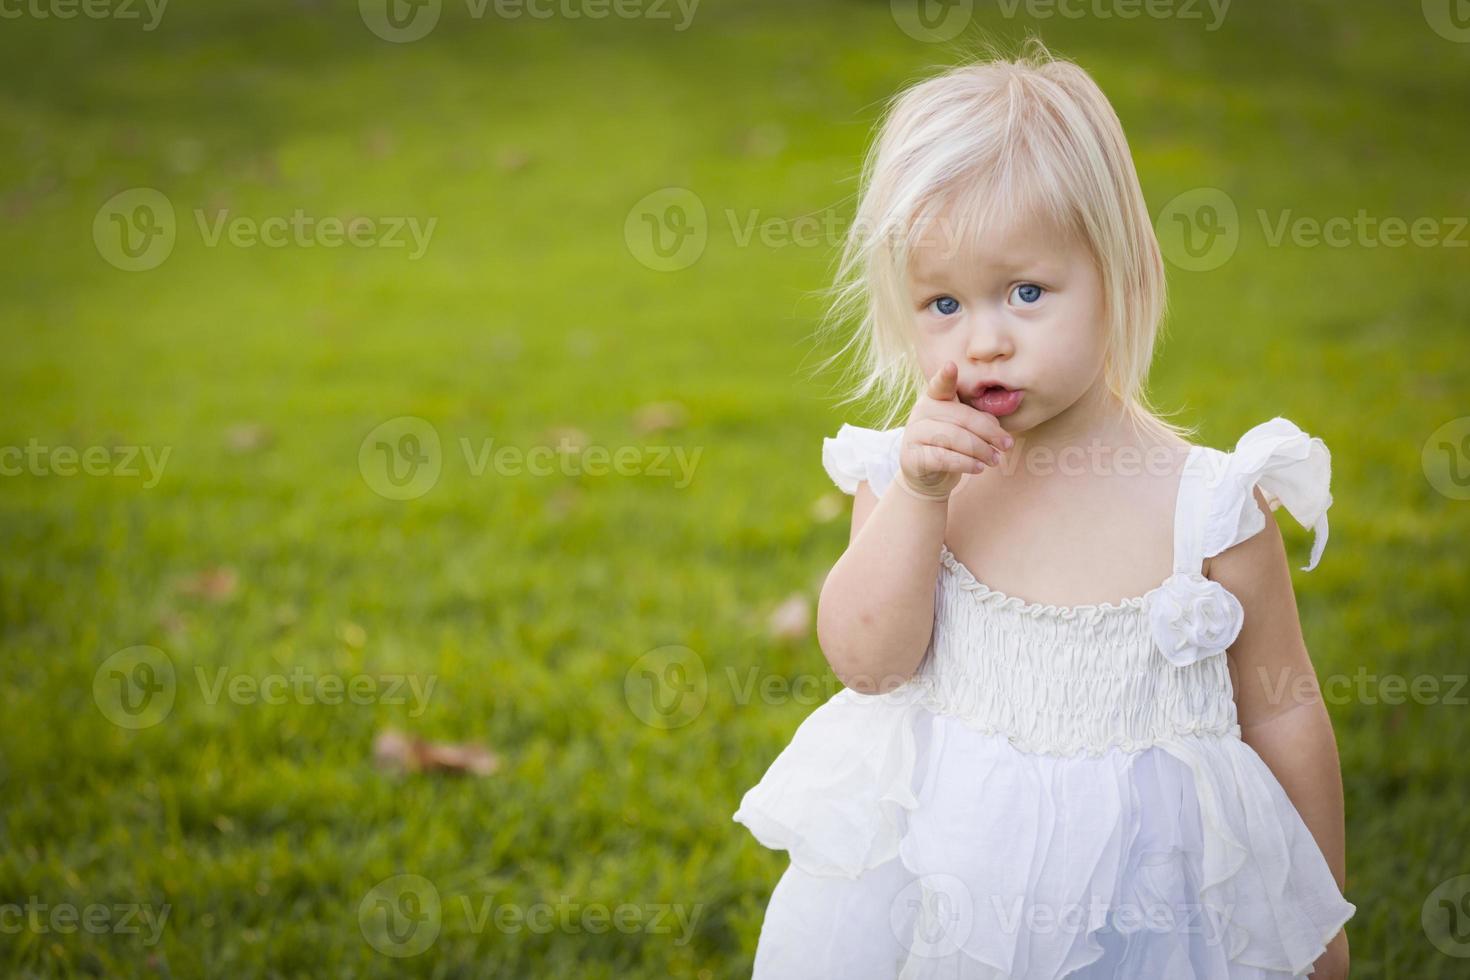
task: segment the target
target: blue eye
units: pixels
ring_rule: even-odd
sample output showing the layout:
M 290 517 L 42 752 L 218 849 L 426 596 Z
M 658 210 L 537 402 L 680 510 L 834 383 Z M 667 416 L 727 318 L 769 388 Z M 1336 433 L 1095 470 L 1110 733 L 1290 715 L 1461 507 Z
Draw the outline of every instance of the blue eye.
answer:
M 952 315 L 959 310 L 959 302 L 952 297 L 943 295 L 930 303 L 941 315 L 948 316 Z
M 1012 291 L 1012 298 L 1019 298 L 1022 305 L 1031 305 L 1039 301 L 1044 292 L 1043 287 L 1033 283 L 1024 283 L 1015 287 Z

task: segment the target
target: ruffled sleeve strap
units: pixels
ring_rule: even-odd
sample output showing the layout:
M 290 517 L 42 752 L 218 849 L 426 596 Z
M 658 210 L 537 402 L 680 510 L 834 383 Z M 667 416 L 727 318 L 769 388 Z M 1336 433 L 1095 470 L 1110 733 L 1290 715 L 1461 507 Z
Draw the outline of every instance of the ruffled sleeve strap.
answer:
M 1322 439 L 1309 436 L 1289 420 L 1279 416 L 1251 428 L 1240 437 L 1233 452 L 1224 455 L 1209 494 L 1210 504 L 1204 532 L 1204 556 L 1211 557 L 1265 529 L 1265 517 L 1254 499 L 1253 488 L 1259 484 L 1267 503 L 1273 511 L 1283 505 L 1297 522 L 1314 533 L 1309 562 L 1301 570 L 1311 571 L 1317 564 L 1328 540 L 1327 511 L 1333 501 L 1330 491 L 1330 454 Z
M 903 427 L 886 430 L 878 430 L 843 424 L 835 436 L 823 438 L 822 457 L 824 467 L 837 486 L 845 493 L 855 496 L 859 482 L 867 481 L 874 494 L 880 496 L 897 473 Z

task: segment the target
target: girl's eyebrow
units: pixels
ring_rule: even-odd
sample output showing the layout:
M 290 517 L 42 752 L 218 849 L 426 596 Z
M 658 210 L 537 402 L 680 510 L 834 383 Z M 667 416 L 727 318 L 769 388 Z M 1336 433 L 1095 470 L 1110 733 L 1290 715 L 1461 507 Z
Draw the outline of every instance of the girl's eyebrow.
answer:
M 1045 277 L 1055 277 L 1060 271 L 1062 267 L 1049 256 L 1037 256 L 1017 259 L 1001 258 L 990 265 L 990 269 L 1007 276 L 1028 272 Z M 932 285 L 943 285 L 962 278 L 965 271 L 956 269 L 952 266 L 934 270 L 914 268 L 911 272 L 911 278 L 915 284 Z
M 1019 258 L 1003 258 L 993 264 L 995 268 L 1007 272 L 1019 272 L 1046 266 L 1047 260 L 1044 256 L 1028 257 Z

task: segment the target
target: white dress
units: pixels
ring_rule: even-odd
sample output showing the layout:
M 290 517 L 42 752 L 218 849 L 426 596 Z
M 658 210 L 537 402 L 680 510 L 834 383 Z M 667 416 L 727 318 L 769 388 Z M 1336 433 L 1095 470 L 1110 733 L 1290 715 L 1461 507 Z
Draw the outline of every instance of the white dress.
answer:
M 1147 594 L 1109 603 L 1062 607 L 1026 602 L 982 585 L 942 544 L 937 560 L 934 635 L 913 679 L 882 696 L 842 690 L 809 716 L 733 816 L 767 847 L 789 851 L 790 861 L 767 907 L 755 958 L 754 978 L 1130 978 L 1234 980 L 1305 975 L 1356 908 L 1342 896 L 1320 849 L 1272 771 L 1241 738 L 1225 653 L 1244 621 L 1239 600 L 1200 573 L 1204 560 L 1265 528 L 1252 488 L 1315 531 L 1308 571 L 1326 546 L 1331 458 L 1323 442 L 1278 416 L 1245 432 L 1232 453 L 1196 445 L 1188 451 L 1175 507 L 1173 575 Z M 897 472 L 902 427 L 884 432 L 845 425 L 823 447 L 823 463 L 841 490 L 852 494 L 863 479 L 881 496 Z

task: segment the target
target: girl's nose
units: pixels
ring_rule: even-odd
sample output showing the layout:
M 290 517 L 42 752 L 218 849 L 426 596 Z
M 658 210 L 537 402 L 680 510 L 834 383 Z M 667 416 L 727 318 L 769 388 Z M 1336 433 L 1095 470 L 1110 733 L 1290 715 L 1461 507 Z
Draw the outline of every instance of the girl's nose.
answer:
M 988 361 L 1000 357 L 1010 356 L 1014 351 L 1013 339 L 1009 330 L 1001 317 L 984 313 L 973 316 L 969 328 L 967 355 L 972 361 Z

